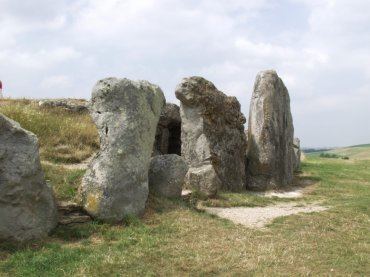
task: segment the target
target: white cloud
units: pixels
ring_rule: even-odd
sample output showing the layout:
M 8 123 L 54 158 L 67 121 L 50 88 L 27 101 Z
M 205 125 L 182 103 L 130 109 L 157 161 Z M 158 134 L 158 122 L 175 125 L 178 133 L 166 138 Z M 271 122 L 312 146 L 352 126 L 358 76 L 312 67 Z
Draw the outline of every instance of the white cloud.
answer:
M 0 76 L 9 94 L 20 97 L 89 97 L 91 88 L 98 79 L 113 75 L 135 79 L 147 79 L 161 86 L 169 101 L 176 101 L 173 90 L 182 77 L 190 75 L 201 75 L 214 82 L 217 87 L 226 93 L 238 97 L 244 113 L 248 113 L 250 96 L 256 74 L 263 69 L 275 68 L 283 79 L 290 91 L 296 134 L 301 137 L 302 145 L 336 145 L 369 142 L 370 131 L 357 123 L 358 118 L 370 115 L 370 111 L 364 107 L 369 105 L 370 57 L 370 2 L 365 0 L 287 0 L 283 1 L 261 0 L 246 1 L 242 0 L 191 0 L 187 1 L 173 0 L 104 0 L 51 1 L 47 0 L 22 1 L 18 0 L 0 0 Z
M 69 60 L 78 58 L 82 55 L 73 48 L 71 47 L 59 47 L 51 49 L 42 49 L 34 52 L 28 51 L 27 52 L 18 50 L 10 49 L 6 51 L 0 52 L 0 62 L 12 65 L 19 68 L 24 68 L 40 70 L 45 69 L 49 67 L 58 65 L 59 63 L 63 63 Z
M 46 89 L 50 89 L 63 88 L 63 89 L 67 88 L 71 86 L 71 79 L 69 76 L 63 75 L 54 75 L 56 76 L 51 76 L 44 78 L 41 82 L 41 88 Z

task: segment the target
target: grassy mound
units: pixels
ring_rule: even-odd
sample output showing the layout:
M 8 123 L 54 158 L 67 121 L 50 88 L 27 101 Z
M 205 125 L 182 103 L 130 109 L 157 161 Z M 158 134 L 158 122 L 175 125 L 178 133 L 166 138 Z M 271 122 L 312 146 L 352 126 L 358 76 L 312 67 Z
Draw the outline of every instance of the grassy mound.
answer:
M 99 143 L 97 131 L 90 117 L 87 113 L 83 114 L 79 114 L 66 111 L 61 108 L 39 108 L 37 103 L 29 100 L 1 100 L 0 105 L 0 112 L 10 118 L 20 123 L 22 127 L 36 134 L 39 138 L 41 159 L 48 161 L 60 163 L 78 163 L 90 157 L 99 147 Z

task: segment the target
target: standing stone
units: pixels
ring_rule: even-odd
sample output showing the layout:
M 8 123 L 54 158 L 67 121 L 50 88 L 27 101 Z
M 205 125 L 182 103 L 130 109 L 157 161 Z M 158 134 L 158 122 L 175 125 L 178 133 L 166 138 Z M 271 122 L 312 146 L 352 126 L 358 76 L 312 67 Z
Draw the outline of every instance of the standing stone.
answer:
M 247 169 L 247 188 L 260 190 L 279 187 L 287 185 L 291 183 L 293 179 L 293 166 L 292 155 L 293 134 L 294 130 L 290 108 L 290 100 L 288 92 L 283 82 L 274 70 L 261 71 L 257 76 L 250 105 L 250 109 L 248 133 L 248 137 L 247 158 L 248 162 Z
M 44 174 L 41 168 L 39 156 L 38 139 L 34 134 L 26 130 L 22 129 L 18 123 L 0 114 L 0 222 L 0 241 L 5 240 L 19 241 L 20 242 L 41 238 L 47 235 L 57 224 L 57 211 L 52 190 L 47 185 L 44 179 Z
M 182 147 L 182 155 L 190 167 L 186 179 L 187 186 L 194 187 L 200 189 L 199 184 L 206 182 L 210 182 L 205 186 L 212 190 L 212 194 L 219 189 L 234 191 L 240 191 L 245 188 L 245 157 L 246 141 L 244 131 L 245 118 L 240 110 L 240 105 L 238 101 L 235 97 L 229 97 L 219 90 L 210 82 L 201 77 L 192 77 L 183 79 L 176 89 L 176 96 L 181 102 L 180 112 L 182 123 L 181 135 Z
M 169 154 L 165 155 L 160 155 L 156 156 L 151 159 L 149 174 L 149 191 L 155 195 L 174 198 L 177 197 L 181 197 L 182 189 L 184 181 L 185 176 L 188 170 L 188 166 L 187 165 L 182 157 L 175 154 Z
M 148 172 L 151 154 L 155 137 L 156 128 L 162 108 L 165 103 L 165 99 L 162 90 L 157 86 L 145 81 L 133 81 L 126 79 L 109 78 L 98 81 L 93 89 L 90 110 L 93 119 L 99 132 L 101 149 L 92 161 L 84 177 L 80 190 L 80 197 L 86 211 L 94 218 L 109 222 L 119 222 L 127 215 L 139 215 L 143 213 L 148 195 Z
M 156 137 L 154 147 L 154 155 L 174 154 L 181 155 L 181 124 L 180 109 L 176 104 L 168 103 L 163 107 L 158 124 L 156 133 Z
M 294 171 L 298 171 L 300 170 L 301 154 L 300 146 L 300 142 L 299 138 L 294 138 L 293 143 L 293 163 Z

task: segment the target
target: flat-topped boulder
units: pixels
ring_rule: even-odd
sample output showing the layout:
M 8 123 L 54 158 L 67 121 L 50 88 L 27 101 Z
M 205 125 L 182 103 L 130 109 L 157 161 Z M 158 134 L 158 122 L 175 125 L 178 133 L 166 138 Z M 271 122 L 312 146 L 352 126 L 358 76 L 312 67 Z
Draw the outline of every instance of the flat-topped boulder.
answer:
M 148 174 L 150 159 L 153 147 L 157 125 L 165 100 L 162 90 L 157 86 L 146 81 L 132 81 L 128 79 L 108 78 L 99 81 L 93 89 L 90 110 L 93 119 L 99 132 L 101 148 L 92 161 L 83 179 L 79 194 L 85 210 L 93 217 L 108 222 L 120 222 L 126 215 L 139 215 L 143 213 L 148 195 Z
M 34 134 L 20 127 L 18 123 L 0 114 L 0 218 L 0 241 L 4 240 L 17 241 L 22 242 L 41 238 L 46 236 L 57 224 L 57 208 L 51 188 L 46 184 L 40 162 L 38 140 Z
M 240 191 L 245 189 L 245 158 L 246 140 L 244 132 L 244 128 L 245 118 L 240 110 L 240 105 L 237 99 L 226 95 L 215 87 L 214 84 L 201 77 L 191 77 L 183 79 L 176 89 L 176 96 L 181 102 L 180 110 L 181 120 L 181 127 L 182 155 L 189 166 L 189 173 L 193 171 L 192 176 L 196 176 L 197 180 L 206 179 L 215 183 L 208 185 L 213 191 L 219 189 L 233 191 Z M 191 176 L 187 176 L 186 181 L 190 182 L 189 186 L 198 186 L 192 180 Z M 202 179 L 199 175 L 205 173 L 206 177 Z
M 250 109 L 248 129 L 247 166 L 247 188 L 261 190 L 281 187 L 291 184 L 293 179 L 293 136 L 294 130 L 292 117 L 290 109 L 290 99 L 288 91 L 283 82 L 274 70 L 267 70 L 261 72 L 257 75 L 250 105 Z

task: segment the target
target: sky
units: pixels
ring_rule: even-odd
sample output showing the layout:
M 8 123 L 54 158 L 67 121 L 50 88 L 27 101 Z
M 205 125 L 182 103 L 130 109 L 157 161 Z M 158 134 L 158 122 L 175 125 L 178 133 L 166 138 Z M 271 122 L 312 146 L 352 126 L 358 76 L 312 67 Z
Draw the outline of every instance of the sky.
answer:
M 164 92 L 168 102 L 178 103 L 174 94 L 175 88 L 182 78 L 195 75 L 204 77 L 214 83 L 217 88 L 226 94 L 236 96 L 241 104 L 242 112 L 248 117 L 250 100 L 256 75 L 260 70 L 275 69 L 289 90 L 296 137 L 300 138 L 302 147 L 343 146 L 370 142 L 370 0 L 159 0 L 31 0 L 0 0 L 0 79 L 3 83 L 5 96 L 15 98 L 90 98 L 92 88 L 99 79 L 110 77 L 124 77 L 135 80 L 147 80 L 160 86 Z

